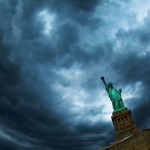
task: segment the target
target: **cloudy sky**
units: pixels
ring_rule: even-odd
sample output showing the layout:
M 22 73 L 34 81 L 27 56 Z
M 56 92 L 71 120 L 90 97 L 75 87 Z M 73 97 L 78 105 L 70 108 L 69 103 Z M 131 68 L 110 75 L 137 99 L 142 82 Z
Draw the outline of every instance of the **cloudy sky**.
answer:
M 99 147 L 106 146 L 114 140 L 114 128 L 111 120 L 111 116 L 113 111 L 111 103 L 100 79 L 100 76 L 104 76 L 107 82 L 112 82 L 117 89 L 122 88 L 122 94 L 125 106 L 132 110 L 132 114 L 135 121 L 141 129 L 150 128 L 150 95 L 149 91 L 150 87 L 150 0 L 49 0 L 0 0 L 0 149 L 5 150 L 95 150 Z

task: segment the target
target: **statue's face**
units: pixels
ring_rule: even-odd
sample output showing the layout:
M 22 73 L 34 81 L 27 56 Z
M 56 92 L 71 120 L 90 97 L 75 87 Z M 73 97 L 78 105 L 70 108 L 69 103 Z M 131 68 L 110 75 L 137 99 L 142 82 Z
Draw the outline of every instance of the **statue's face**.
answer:
M 107 85 L 111 88 L 113 88 L 113 87 L 112 83 L 110 83 Z

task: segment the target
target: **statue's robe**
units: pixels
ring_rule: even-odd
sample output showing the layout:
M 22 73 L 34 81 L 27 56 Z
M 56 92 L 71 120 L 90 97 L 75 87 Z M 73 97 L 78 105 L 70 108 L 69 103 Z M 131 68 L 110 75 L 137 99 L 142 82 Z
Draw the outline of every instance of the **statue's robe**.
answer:
M 119 109 L 124 108 L 124 106 L 121 95 L 121 90 L 117 91 L 116 89 L 112 87 L 112 88 L 107 85 L 106 86 L 106 91 L 108 92 L 110 99 L 112 102 L 112 103 L 114 110 L 115 111 Z

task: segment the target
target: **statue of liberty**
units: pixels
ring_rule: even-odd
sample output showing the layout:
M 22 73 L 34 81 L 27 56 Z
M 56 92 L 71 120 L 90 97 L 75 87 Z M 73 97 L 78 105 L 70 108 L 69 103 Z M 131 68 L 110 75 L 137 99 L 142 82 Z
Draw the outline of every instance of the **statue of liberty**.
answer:
M 118 91 L 113 87 L 112 83 L 108 83 L 107 85 L 104 79 L 104 77 L 101 77 L 101 79 L 103 82 L 105 86 L 105 88 L 108 94 L 113 106 L 114 112 L 116 112 L 123 109 L 127 109 L 126 108 L 124 105 L 121 95 L 122 90 L 120 88 Z

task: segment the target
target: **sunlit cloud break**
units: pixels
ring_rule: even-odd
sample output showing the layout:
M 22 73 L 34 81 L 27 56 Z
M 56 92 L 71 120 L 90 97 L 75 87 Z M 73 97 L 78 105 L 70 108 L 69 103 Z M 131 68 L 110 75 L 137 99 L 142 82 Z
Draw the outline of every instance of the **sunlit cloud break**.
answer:
M 55 17 L 55 15 L 54 14 L 50 14 L 48 10 L 43 10 L 39 12 L 38 15 L 39 19 L 43 24 L 43 34 L 48 35 L 49 35 L 51 30 L 53 29 L 53 25 Z

